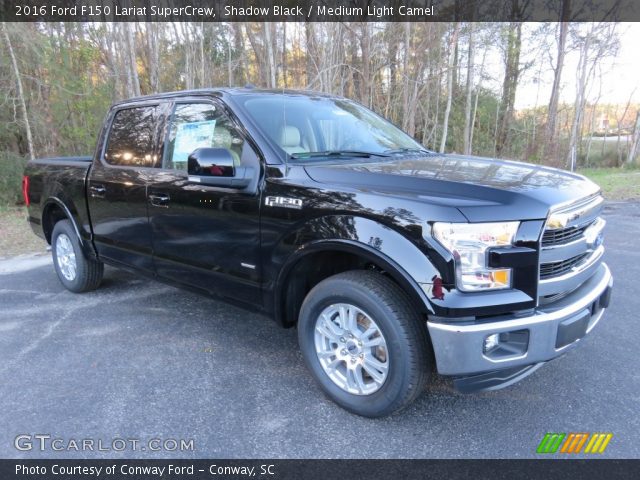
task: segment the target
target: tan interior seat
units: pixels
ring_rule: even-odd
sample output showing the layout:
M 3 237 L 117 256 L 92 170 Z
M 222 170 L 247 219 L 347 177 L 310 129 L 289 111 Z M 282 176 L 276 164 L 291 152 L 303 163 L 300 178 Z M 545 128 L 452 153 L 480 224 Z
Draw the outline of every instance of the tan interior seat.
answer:
M 302 145 L 302 141 L 299 129 L 295 126 L 285 125 L 280 129 L 279 140 L 280 146 L 289 154 L 302 153 L 310 151 Z
M 233 143 L 233 136 L 229 129 L 221 125 L 216 125 L 213 136 L 213 147 L 220 148 L 226 148 L 231 152 L 234 162 L 235 166 L 240 166 L 240 157 L 239 153 L 235 151 L 234 147 L 236 147 Z

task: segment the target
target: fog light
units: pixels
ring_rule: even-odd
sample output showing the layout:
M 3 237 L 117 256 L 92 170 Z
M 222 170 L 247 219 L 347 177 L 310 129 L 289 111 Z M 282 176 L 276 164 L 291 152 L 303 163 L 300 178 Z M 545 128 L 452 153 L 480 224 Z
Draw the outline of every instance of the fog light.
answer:
M 484 341 L 484 345 L 483 349 L 484 353 L 486 353 L 493 349 L 495 347 L 499 345 L 500 340 L 499 339 L 499 335 L 501 334 L 495 333 L 497 334 L 492 334 L 486 337 Z
M 503 359 L 525 355 L 528 349 L 529 335 L 529 330 L 519 330 L 515 331 L 504 332 L 487 335 L 484 340 L 483 349 L 484 356 L 493 360 Z

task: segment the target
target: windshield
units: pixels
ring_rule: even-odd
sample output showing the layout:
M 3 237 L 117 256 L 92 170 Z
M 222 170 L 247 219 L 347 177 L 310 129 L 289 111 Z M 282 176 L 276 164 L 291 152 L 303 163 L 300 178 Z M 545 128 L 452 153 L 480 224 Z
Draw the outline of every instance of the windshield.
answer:
M 340 153 L 347 157 L 379 154 L 402 150 L 425 150 L 422 146 L 398 128 L 369 110 L 349 100 L 333 98 L 270 94 L 238 96 L 237 100 L 243 105 L 249 115 L 266 135 L 288 155 L 299 160 L 330 156 Z

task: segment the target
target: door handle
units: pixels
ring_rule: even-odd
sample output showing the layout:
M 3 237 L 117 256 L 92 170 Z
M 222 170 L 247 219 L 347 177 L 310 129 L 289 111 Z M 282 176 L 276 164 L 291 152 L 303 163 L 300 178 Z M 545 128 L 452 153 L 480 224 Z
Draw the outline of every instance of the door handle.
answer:
M 91 197 L 98 198 L 104 198 L 104 197 L 106 193 L 106 189 L 104 186 L 100 185 L 93 185 L 89 187 L 90 195 Z
M 168 208 L 170 202 L 170 198 L 169 195 L 163 194 L 149 194 L 148 197 L 150 204 L 154 206 Z

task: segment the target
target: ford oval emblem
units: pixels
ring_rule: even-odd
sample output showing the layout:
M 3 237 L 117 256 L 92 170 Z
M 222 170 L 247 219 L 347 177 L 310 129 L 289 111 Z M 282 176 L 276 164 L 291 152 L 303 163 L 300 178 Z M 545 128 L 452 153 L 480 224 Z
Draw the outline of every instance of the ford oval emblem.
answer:
M 603 242 L 603 234 L 601 231 L 595 238 L 592 243 L 592 245 L 591 245 L 594 250 L 601 246 Z

